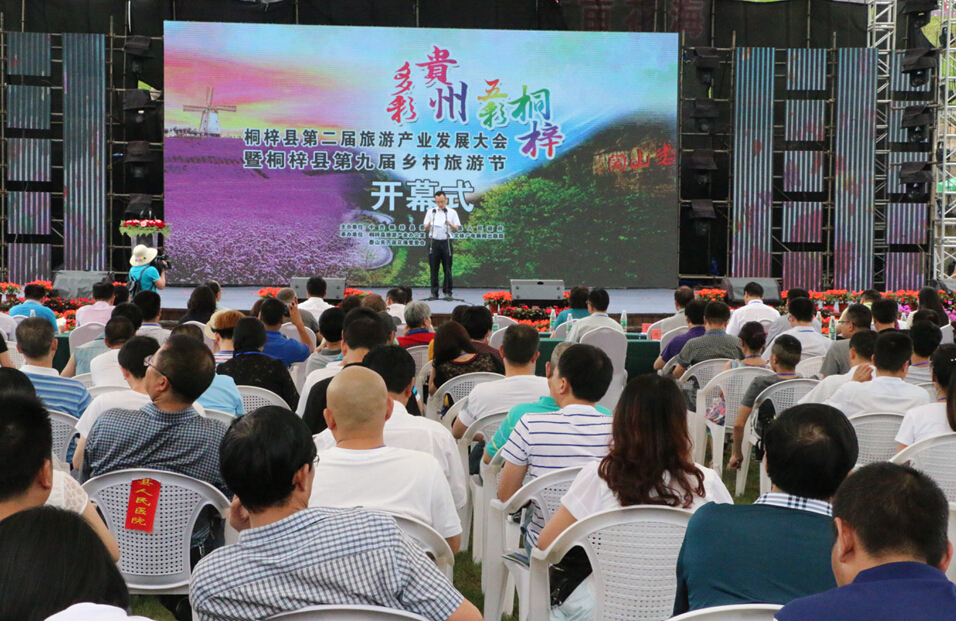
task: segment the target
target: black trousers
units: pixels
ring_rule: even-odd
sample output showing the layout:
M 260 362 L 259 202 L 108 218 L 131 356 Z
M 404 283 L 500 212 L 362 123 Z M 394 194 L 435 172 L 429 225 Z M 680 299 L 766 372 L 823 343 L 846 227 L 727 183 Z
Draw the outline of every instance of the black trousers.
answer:
M 444 278 L 442 286 L 442 292 L 446 295 L 451 295 L 453 290 L 452 269 L 452 261 L 453 257 L 452 252 L 451 240 L 435 240 L 430 240 L 429 261 L 431 277 L 431 295 L 438 298 L 439 290 L 439 283 L 438 274 L 440 265 L 444 274 Z

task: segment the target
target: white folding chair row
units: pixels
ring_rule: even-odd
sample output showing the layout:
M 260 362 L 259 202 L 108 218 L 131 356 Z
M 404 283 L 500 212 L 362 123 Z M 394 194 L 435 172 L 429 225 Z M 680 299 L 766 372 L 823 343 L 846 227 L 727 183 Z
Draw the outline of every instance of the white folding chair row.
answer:
M 131 390 L 128 385 L 124 386 L 114 385 L 102 385 L 98 386 L 91 386 L 87 388 L 88 392 L 92 399 L 104 394 Z
M 375 606 L 357 605 L 321 605 L 307 607 L 297 610 L 268 617 L 266 621 L 409 621 L 428 621 L 425 617 L 410 612 L 394 609 Z
M 530 570 L 529 621 L 550 621 L 549 566 L 558 563 L 575 545 L 584 548 L 591 565 L 595 606 L 593 619 L 626 619 L 636 621 L 659 621 L 672 615 L 677 587 L 676 568 L 678 557 L 692 512 L 684 509 L 645 505 L 606 510 L 580 520 L 559 535 L 547 550 L 532 549 Z
M 249 414 L 260 407 L 269 406 L 277 406 L 288 409 L 289 407 L 285 400 L 280 396 L 269 390 L 259 387 L 241 385 L 237 386 L 243 403 L 243 409 Z
M 91 373 L 85 373 L 76 375 L 72 378 L 80 382 L 88 389 L 93 386 L 92 380 Z
M 68 414 L 58 411 L 52 410 L 48 410 L 48 414 L 51 422 L 53 442 L 52 451 L 55 456 L 59 458 L 62 462 L 67 463 L 67 453 L 72 440 L 78 434 L 76 431 L 76 426 L 78 419 Z
M 926 391 L 930 398 L 930 402 L 936 402 L 939 396 L 936 386 L 933 382 L 923 383 L 917 384 L 918 387 L 922 388 Z
M 712 438 L 712 449 L 713 467 L 718 473 L 722 473 L 725 437 L 727 430 L 733 428 L 741 402 L 753 379 L 765 375 L 773 375 L 773 371 L 764 368 L 747 366 L 720 372 L 697 392 L 696 411 L 688 414 L 690 427 L 694 444 L 694 458 L 697 463 L 703 463 L 705 458 L 706 440 L 706 431 L 710 430 Z M 723 395 L 726 408 L 724 424 L 720 425 L 709 420 L 706 415 L 708 406 L 719 389 Z
M 900 429 L 904 415 L 896 412 L 867 412 L 850 416 L 849 420 L 856 432 L 859 449 L 859 454 L 856 464 L 857 468 L 873 463 L 889 461 L 897 452 L 897 443 L 895 439 Z
M 669 343 L 676 337 L 687 333 L 689 330 L 689 326 L 681 326 L 683 327 L 676 328 L 665 333 L 661 336 L 660 343 L 660 350 L 662 353 Z
M 82 487 L 102 512 L 106 525 L 117 540 L 121 554 L 118 566 L 132 594 L 188 594 L 191 573 L 190 562 L 191 534 L 201 511 L 208 506 L 214 507 L 225 520 L 230 501 L 217 489 L 208 483 L 179 474 L 151 469 L 131 469 L 118 471 L 96 477 L 86 482 Z M 152 532 L 125 529 L 127 511 L 132 485 L 144 479 L 151 479 L 161 484 Z M 227 532 L 227 541 L 236 539 Z
M 486 533 L 487 539 L 481 562 L 489 564 L 485 587 L 484 617 L 486 621 L 490 619 L 499 619 L 504 612 L 504 603 L 508 594 L 508 583 L 506 570 L 513 577 L 519 599 L 519 619 L 527 618 L 530 585 L 528 567 L 522 563 L 504 556 L 523 551 L 518 545 L 518 540 L 512 528 L 512 537 L 508 536 L 508 516 L 518 511 L 530 502 L 541 509 L 545 524 L 560 507 L 560 500 L 582 468 L 578 466 L 563 469 L 529 480 L 506 502 L 494 498 L 490 503 L 490 511 L 487 517 Z M 525 510 L 534 510 L 532 505 Z
M 188 321 L 183 325 L 193 325 L 199 328 L 203 335 L 204 342 L 209 349 L 214 352 L 215 350 L 215 343 L 213 339 L 207 336 L 205 330 L 206 324 L 196 321 Z
M 670 621 L 773 621 L 776 612 L 780 610 L 783 606 L 775 604 L 744 604 L 712 607 L 688 612 L 671 618 Z
M 428 361 L 429 345 L 418 345 L 405 349 L 411 355 L 415 361 L 416 376 L 419 374 L 424 366 Z
M 455 404 L 468 395 L 477 384 L 503 379 L 503 375 L 487 372 L 476 372 L 463 374 L 452 378 L 445 382 L 436 390 L 435 394 L 429 397 L 425 413 L 426 418 L 438 421 L 442 420 L 441 409 L 446 395 L 450 396 Z
M 809 393 L 818 384 L 818 380 L 805 378 L 797 378 L 776 383 L 768 387 L 757 396 L 750 416 L 747 423 L 747 428 L 742 446 L 742 462 L 736 478 L 735 496 L 741 496 L 744 492 L 749 471 L 752 449 L 758 440 L 755 427 L 760 407 L 764 402 L 769 401 L 773 404 L 775 416 L 796 405 L 800 398 Z M 761 489 L 765 478 L 769 489 L 769 481 L 764 468 L 760 467 Z
M 487 501 L 485 497 L 486 490 L 480 477 L 469 477 L 469 500 L 464 510 L 459 512 L 462 519 L 463 536 L 462 543 L 462 550 L 467 548 L 469 527 L 474 520 L 474 535 L 472 543 L 472 557 L 475 562 L 481 562 L 482 558 L 483 534 Z M 484 416 L 472 423 L 458 441 L 459 457 L 466 476 L 469 471 L 469 458 L 471 447 L 476 435 L 482 435 L 487 443 L 497 431 L 508 412 L 503 412 Z M 462 400 L 467 403 L 467 398 Z
M 506 326 L 494 332 L 493 332 L 489 340 L 488 345 L 496 350 L 502 346 L 507 326 Z
M 942 490 L 950 503 L 956 503 L 956 432 L 924 439 L 911 445 L 891 458 L 890 462 L 900 464 L 908 464 L 930 476 Z
M 822 367 L 825 357 L 826 356 L 816 356 L 803 359 L 797 365 L 795 370 L 797 374 L 805 378 L 810 378 L 818 373 Z
M 285 323 L 280 328 L 280 333 L 297 342 L 300 342 L 298 330 L 295 325 L 291 323 Z M 313 349 L 317 346 L 317 337 L 314 331 L 307 327 L 304 327 L 309 337 L 310 342 Z
M 687 368 L 678 381 L 679 385 L 683 387 L 695 381 L 700 388 L 706 386 L 718 373 L 722 372 L 727 363 L 732 359 L 724 358 L 716 358 L 697 363 Z
M 104 333 L 105 325 L 97 322 L 93 322 L 76 328 L 69 333 L 68 339 L 70 355 L 73 355 L 75 349 L 80 346 L 94 340 L 99 336 Z
M 606 353 L 611 360 L 613 372 L 611 382 L 604 396 L 599 400 L 598 404 L 611 410 L 615 408 L 627 381 L 627 374 L 625 367 L 627 352 L 628 340 L 625 334 L 609 327 L 601 327 L 587 332 L 581 339 L 581 343 L 594 346 Z

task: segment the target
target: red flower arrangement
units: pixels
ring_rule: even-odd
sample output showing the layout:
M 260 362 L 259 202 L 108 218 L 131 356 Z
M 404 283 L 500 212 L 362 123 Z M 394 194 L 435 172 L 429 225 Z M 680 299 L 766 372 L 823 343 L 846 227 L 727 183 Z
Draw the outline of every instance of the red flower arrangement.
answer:
M 169 225 L 161 220 L 127 220 L 120 223 L 119 229 L 122 234 L 132 237 L 161 233 L 168 237 Z
M 702 289 L 696 292 L 696 296 L 705 301 L 718 301 L 722 302 L 725 301 L 726 291 L 721 289 Z
M 266 287 L 258 290 L 258 295 L 262 298 L 276 297 L 277 293 L 278 293 L 279 289 L 278 287 Z
M 482 296 L 485 306 L 510 306 L 513 300 L 510 291 L 494 291 L 492 292 L 487 292 Z
M 347 297 L 351 295 L 355 295 L 361 298 L 364 298 L 372 293 L 369 291 L 363 291 L 358 289 L 352 288 L 346 288 L 344 292 L 344 296 Z

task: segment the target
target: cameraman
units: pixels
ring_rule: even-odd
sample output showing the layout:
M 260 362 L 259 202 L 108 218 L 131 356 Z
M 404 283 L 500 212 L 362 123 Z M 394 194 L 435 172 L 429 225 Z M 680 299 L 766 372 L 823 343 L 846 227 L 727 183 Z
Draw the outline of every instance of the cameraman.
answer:
M 165 288 L 166 284 L 165 270 L 168 264 L 163 260 L 156 261 L 158 250 L 141 244 L 135 247 L 130 262 L 132 268 L 129 272 L 129 281 L 140 281 L 140 291 L 157 291 Z

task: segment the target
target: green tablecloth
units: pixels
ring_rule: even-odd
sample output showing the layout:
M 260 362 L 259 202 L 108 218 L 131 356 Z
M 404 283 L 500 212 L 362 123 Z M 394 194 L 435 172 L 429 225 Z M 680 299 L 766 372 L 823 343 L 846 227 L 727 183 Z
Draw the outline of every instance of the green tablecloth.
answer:
M 629 338 L 625 366 L 630 379 L 640 374 L 652 372 L 654 362 L 660 354 L 660 345 L 659 341 L 640 340 Z M 545 364 L 549 361 L 554 348 L 564 339 L 548 338 L 542 338 L 539 347 L 540 355 L 536 365 L 536 375 L 545 376 Z

